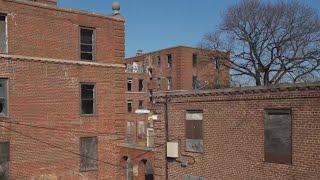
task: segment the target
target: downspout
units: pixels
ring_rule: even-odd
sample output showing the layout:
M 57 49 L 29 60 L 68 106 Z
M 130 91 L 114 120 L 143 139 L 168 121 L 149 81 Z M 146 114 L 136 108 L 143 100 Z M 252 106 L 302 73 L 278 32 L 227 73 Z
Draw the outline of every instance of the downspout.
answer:
M 165 100 L 165 131 L 166 143 L 169 142 L 169 132 L 168 117 L 168 97 L 166 93 Z M 168 168 L 167 153 L 167 145 L 164 147 L 166 147 L 165 150 L 165 156 L 166 168 L 165 166 L 166 172 L 166 180 L 168 180 Z

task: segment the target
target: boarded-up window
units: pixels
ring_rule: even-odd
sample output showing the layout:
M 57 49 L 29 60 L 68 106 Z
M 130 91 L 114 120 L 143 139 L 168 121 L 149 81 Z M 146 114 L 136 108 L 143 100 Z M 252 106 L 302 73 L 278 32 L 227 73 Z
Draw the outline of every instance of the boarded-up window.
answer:
M 88 84 L 82 83 L 81 86 L 81 114 L 86 115 L 90 115 L 95 114 L 95 101 L 96 103 L 95 94 L 95 85 L 93 84 Z
M 94 58 L 95 52 L 95 33 L 94 29 L 90 28 L 86 28 L 82 27 L 80 29 L 80 40 L 81 56 L 81 60 L 86 60 L 93 61 L 95 57 Z
M 0 142 L 0 180 L 8 180 L 9 172 L 9 158 L 10 152 L 9 154 L 10 148 L 9 150 L 10 146 L 9 142 Z
M 80 170 L 82 171 L 86 171 L 97 170 L 97 137 L 83 137 L 81 138 L 80 139 L 80 150 L 81 155 Z
M 188 175 L 184 175 L 183 178 L 183 180 L 205 180 L 205 178 L 197 176 Z
M 2 14 L 0 14 L 0 53 L 7 53 L 7 34 L 6 15 Z
M 7 116 L 8 103 L 8 99 L 7 95 L 8 89 L 7 90 L 8 86 L 7 81 L 9 80 L 5 79 L 0 79 L 0 117 Z
M 186 150 L 192 152 L 203 152 L 203 133 L 202 129 L 203 129 L 202 125 L 203 121 L 203 112 L 201 111 L 187 111 L 186 114 Z
M 138 121 L 138 131 L 137 136 L 138 134 L 138 139 L 145 139 L 146 137 L 146 125 L 144 121 Z
M 269 110 L 266 112 L 265 123 L 265 161 L 267 162 L 283 164 L 292 164 L 292 146 L 291 131 L 292 129 L 291 114 L 290 110 Z
M 134 132 L 135 128 L 135 123 L 132 121 L 128 121 L 127 124 L 126 140 L 127 143 L 132 143 L 134 142 L 134 138 L 135 130 Z

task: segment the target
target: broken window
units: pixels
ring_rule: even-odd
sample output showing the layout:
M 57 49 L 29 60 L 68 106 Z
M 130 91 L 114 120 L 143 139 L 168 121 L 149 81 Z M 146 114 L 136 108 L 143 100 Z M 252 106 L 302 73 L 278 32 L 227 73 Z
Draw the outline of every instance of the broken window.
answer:
M 128 113 L 131 113 L 133 110 L 132 104 L 132 100 L 128 100 L 130 101 L 127 101 L 127 109 Z
M 83 171 L 97 170 L 97 137 L 81 137 L 80 140 L 81 161 L 80 164 L 80 170 Z
M 8 89 L 7 79 L 0 79 L 0 117 L 7 116 L 8 103 L 8 99 L 7 95 Z
M 10 157 L 9 159 L 10 153 L 10 143 L 8 142 L 0 142 L 0 179 L 3 180 L 8 180 L 9 178 L 9 163 Z
M 91 28 L 89 28 L 81 27 L 80 30 L 81 37 L 80 40 L 81 56 L 81 60 L 86 60 L 93 61 L 95 57 L 94 58 L 95 52 L 95 30 Z
M 170 91 L 172 90 L 172 79 L 173 78 L 169 77 L 167 79 L 167 90 Z
M 141 100 L 139 102 L 139 109 L 144 109 L 144 102 L 145 101 Z
M 81 114 L 86 115 L 90 115 L 95 114 L 95 101 L 96 103 L 95 96 L 95 85 L 93 84 L 86 84 L 82 83 L 81 86 Z
M 265 130 L 265 162 L 284 164 L 291 164 L 292 160 L 292 142 L 291 135 L 292 129 L 291 118 L 291 114 L 290 110 L 267 110 L 265 120 L 264 126 Z
M 172 55 L 170 54 L 167 55 L 168 63 L 168 68 L 171 68 L 172 66 Z
M 127 91 L 130 91 L 128 92 L 132 91 L 132 86 L 133 82 L 132 78 L 128 78 L 127 81 Z
M 143 91 L 144 85 L 144 80 L 143 79 L 139 79 L 139 92 Z
M 2 14 L 0 14 L 0 53 L 7 53 L 7 30 L 6 15 Z
M 197 67 L 198 63 L 198 56 L 195 52 L 193 55 L 193 67 Z
M 186 114 L 186 150 L 192 152 L 203 152 L 203 133 L 202 128 L 203 112 L 201 111 L 187 111 Z

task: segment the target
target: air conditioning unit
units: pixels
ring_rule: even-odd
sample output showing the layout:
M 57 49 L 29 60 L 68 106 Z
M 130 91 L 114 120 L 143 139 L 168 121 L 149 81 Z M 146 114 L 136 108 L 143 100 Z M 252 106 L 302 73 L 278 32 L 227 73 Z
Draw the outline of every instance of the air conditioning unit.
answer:
M 147 147 L 154 147 L 154 129 L 152 128 L 148 128 L 147 131 Z
M 179 150 L 178 146 L 179 148 L 178 144 L 179 146 L 178 142 L 167 142 L 167 157 L 170 158 L 178 158 L 179 156 Z

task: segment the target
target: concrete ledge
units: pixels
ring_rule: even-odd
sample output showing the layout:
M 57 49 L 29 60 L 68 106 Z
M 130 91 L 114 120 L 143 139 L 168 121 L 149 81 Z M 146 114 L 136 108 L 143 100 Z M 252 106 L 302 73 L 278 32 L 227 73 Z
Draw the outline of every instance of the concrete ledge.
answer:
M 72 60 L 56 59 L 50 58 L 34 57 L 26 56 L 16 55 L 0 54 L 0 58 L 6 58 L 12 60 L 30 61 L 47 62 L 51 63 L 68 64 L 72 64 L 81 65 L 92 66 L 109 67 L 120 68 L 124 68 L 126 67 L 122 64 L 103 63 L 93 62 L 82 61 Z

